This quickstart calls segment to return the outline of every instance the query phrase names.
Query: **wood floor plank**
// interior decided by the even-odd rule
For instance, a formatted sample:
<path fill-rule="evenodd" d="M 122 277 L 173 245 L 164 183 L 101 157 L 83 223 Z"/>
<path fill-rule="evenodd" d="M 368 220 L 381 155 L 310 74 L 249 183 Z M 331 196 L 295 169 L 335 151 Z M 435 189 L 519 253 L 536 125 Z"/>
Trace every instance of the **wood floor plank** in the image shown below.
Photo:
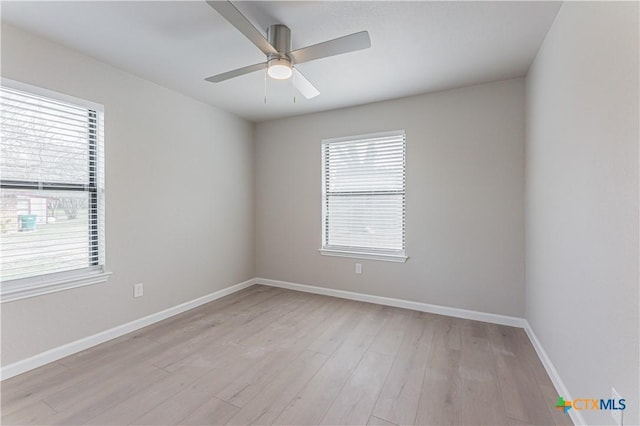
<path fill-rule="evenodd" d="M 395 308 L 386 310 L 391 314 L 389 319 L 382 328 L 374 340 L 369 350 L 385 355 L 391 355 L 395 356 L 406 331 L 408 323 L 413 316 L 412 313 L 402 309 Z"/>
<path fill-rule="evenodd" d="M 354 324 L 358 322 L 364 314 L 363 313 L 366 308 L 366 304 L 360 302 L 346 301 L 336 314 L 334 320 L 329 323 L 321 336 L 320 336 L 310 345 L 309 350 L 326 354 L 327 355 L 332 355 L 342 343 L 352 330 Z"/>
<path fill-rule="evenodd" d="M 302 346 L 306 349 L 311 343 L 316 341 L 319 337 L 326 329 L 327 323 L 332 321 L 333 317 L 342 304 L 326 299 L 332 299 L 323 297 L 320 299 L 321 305 L 316 309 L 306 311 L 303 317 L 298 319 L 294 325 L 283 327 L 279 324 L 274 325 L 274 332 L 264 342 L 264 347 L 273 346 L 277 346 L 279 349 L 296 350 Z M 257 342 L 258 346 L 262 342 Z"/>
<path fill-rule="evenodd" d="M 264 386 L 264 383 L 272 379 L 291 363 L 292 359 L 296 357 L 297 353 L 292 353 L 285 351 L 272 350 L 265 353 L 262 357 L 258 358 L 251 364 L 238 376 L 216 393 L 216 397 L 239 407 L 246 405 L 260 388 Z"/>
<path fill-rule="evenodd" d="M 122 425 L 130 423 L 180 391 L 194 382 L 204 374 L 207 370 L 196 367 L 186 367 L 181 370 L 171 373 L 137 393 L 130 398 L 121 402 L 106 410 L 97 416 L 87 421 L 86 424 L 97 425 Z"/>
<path fill-rule="evenodd" d="M 327 425 L 361 425 L 367 422 L 392 363 L 394 356 L 380 354 L 376 352 L 368 351 L 363 358 L 354 372 L 331 405 L 320 424 Z"/>
<path fill-rule="evenodd" d="M 511 418 L 507 418 L 508 423 L 506 424 L 509 426 L 536 426 L 536 425 Z"/>
<path fill-rule="evenodd" d="M 265 355 L 263 351 L 256 351 L 238 344 L 228 344 L 216 353 L 208 354 L 213 361 L 207 365 L 209 371 L 194 382 L 170 398 L 162 402 L 134 421 L 137 424 L 174 424 L 187 416 L 235 380 Z"/>
<path fill-rule="evenodd" d="M 22 374 L 0 381 L 0 388 L 1 392 L 0 397 L 3 403 L 7 402 L 9 397 L 15 394 L 19 394 L 24 392 L 28 392 L 33 388 L 39 386 L 46 386 L 49 380 L 57 380 L 64 375 L 67 369 L 61 362 L 55 362 L 40 367 L 23 374 Z"/>
<path fill-rule="evenodd" d="M 239 408 L 214 397 L 196 409 L 196 410 L 178 423 L 181 425 L 225 425 L 239 410 Z"/>
<path fill-rule="evenodd" d="M 136 339 L 131 341 L 130 349 L 125 347 L 113 353 L 109 361 L 89 367 L 81 367 L 71 366 L 66 368 L 63 373 L 57 376 L 49 377 L 38 385 L 31 387 L 28 392 L 10 394 L 3 397 L 2 404 L 3 411 L 7 413 L 35 402 L 49 398 L 56 398 L 63 400 L 93 389 L 96 383 L 102 383 L 119 374 L 126 375 L 129 370 L 138 368 L 140 359 L 147 359 L 149 355 L 159 351 L 158 347 L 153 342 L 143 339 Z M 37 371 L 27 372 L 26 376 L 37 375 Z M 112 352 L 112 348 L 107 351 Z"/>
<path fill-rule="evenodd" d="M 468 425 L 499 425 L 508 423 L 503 404 L 498 403 L 503 400 L 496 372 L 496 361 L 488 337 L 486 326 L 477 322 L 473 327 L 462 327 L 462 347 L 460 361 L 460 423 Z"/>
<path fill-rule="evenodd" d="M 327 355 L 311 351 L 305 351 L 280 375 L 266 386 L 247 403 L 228 423 L 232 425 L 261 424 L 272 424 L 276 419 L 323 365 L 329 359 Z"/>
<path fill-rule="evenodd" d="M 114 406 L 130 398 L 160 379 L 167 376 L 167 373 L 155 367 L 144 366 L 129 372 L 126 382 L 124 384 L 121 377 L 115 376 L 110 380 L 104 383 L 99 383 L 89 392 L 83 392 L 63 400 L 53 397 L 47 399 L 55 399 L 56 405 L 52 404 L 49 400 L 44 400 L 47 404 L 53 407 L 58 413 L 45 420 L 46 423 L 60 425 L 73 425 L 86 424 L 91 419 Z"/>
<path fill-rule="evenodd" d="M 470 354 L 477 351 L 480 351 L 489 355 L 492 354 L 492 346 L 489 337 L 488 324 L 474 321 L 469 321 L 461 328 L 462 346 L 461 348 L 465 354 Z"/>
<path fill-rule="evenodd" d="M 290 311 L 285 315 L 278 318 L 278 319 L 269 325 L 276 330 L 289 330 L 299 328 L 301 322 L 308 322 L 308 317 L 318 310 L 331 304 L 331 298 L 324 296 L 312 294 L 297 294 L 301 301 L 300 309 Z M 251 344 L 257 344 L 257 342 L 249 341 L 245 339 L 245 340 L 237 342 L 239 343 L 248 345 Z"/>
<path fill-rule="evenodd" d="M 220 400 L 214 399 L 214 394 L 220 385 L 215 381 L 215 377 L 208 375 L 205 380 L 200 380 L 188 386 L 184 389 L 156 406 L 132 422 L 133 424 L 148 425 L 173 425 L 177 424 L 200 408 L 205 403 L 212 400 L 222 402 L 221 406 L 231 405 Z"/>
<path fill-rule="evenodd" d="M 547 386 L 554 387 L 542 363 L 524 330 L 519 329 L 514 333 L 519 343 L 519 350 L 518 357 L 521 358 L 535 378 L 536 382 L 541 386 Z"/>
<path fill-rule="evenodd" d="M 267 353 L 264 360 L 248 369 L 245 373 L 217 394 L 218 398 L 240 407 L 244 406 L 255 398 L 267 384 L 274 380 L 284 371 L 305 351 L 307 346 L 321 333 L 324 327 L 322 326 L 332 313 L 336 305 L 321 299 L 319 305 L 297 321 L 298 327 L 281 327 L 277 326 L 273 329 L 261 334 L 259 339 L 244 340 L 243 344 L 253 343 L 264 348 Z"/>
<path fill-rule="evenodd" d="M 149 341 L 141 342 L 142 338 L 131 341 L 127 351 L 123 353 L 124 347 L 112 353 L 109 361 L 98 363 L 90 368 L 73 366 L 69 367 L 60 364 L 63 368 L 58 374 L 42 377 L 37 386 L 29 386 L 28 391 L 23 389 L 19 392 L 12 392 L 3 387 L 2 407 L 6 413 L 11 412 L 52 395 L 60 394 L 65 392 L 76 393 L 76 389 L 82 389 L 93 386 L 97 382 L 107 380 L 113 376 L 115 371 L 122 371 L 123 366 L 129 368 L 136 365 L 133 361 L 137 359 L 144 359 L 150 353 L 156 350 L 153 342 Z M 16 377 L 21 380 L 24 375 L 26 381 L 30 377 L 39 377 L 39 372 L 35 370 Z"/>
<path fill-rule="evenodd" d="M 367 422 L 367 426 L 396 426 L 395 424 L 379 418 L 374 416 L 371 416 Z"/>
<path fill-rule="evenodd" d="M 169 371 L 173 371 L 189 363 L 194 358 L 198 358 L 200 353 L 209 351 L 211 345 L 216 346 L 242 338 L 259 332 L 280 316 L 284 315 L 303 299 L 296 295 L 285 294 L 278 298 L 272 296 L 241 311 L 228 313 L 229 317 L 225 321 L 205 323 L 198 334 L 191 337 L 186 341 L 181 341 L 178 345 L 174 343 L 175 350 L 165 352 L 163 356 L 155 356 L 154 365 Z"/>
<path fill-rule="evenodd" d="M 316 295 L 311 295 L 312 297 L 304 297 L 299 304 L 291 307 L 287 313 L 273 320 L 262 332 L 241 336 L 235 339 L 234 343 L 240 344 L 246 346 L 264 347 L 275 344 L 279 344 L 283 340 L 289 335 L 297 330 L 314 318 L 317 311 L 320 311 L 329 304 L 321 298 L 313 297 Z"/>
<path fill-rule="evenodd" d="M 442 325 L 440 332 L 443 336 L 442 341 L 445 346 L 450 349 L 457 350 L 462 350 L 462 328 L 465 323 L 464 321 L 455 318 L 449 317 L 441 317 Z"/>
<path fill-rule="evenodd" d="M 430 317 L 426 318 L 418 313 L 414 314 L 406 328 L 407 328 L 390 372 L 385 382 L 372 414 L 377 417 L 396 424 L 413 424 L 417 413 L 429 351 L 436 321 Z"/>
<path fill-rule="evenodd" d="M 49 418 L 58 413 L 47 404 L 41 401 L 35 403 L 8 414 L 4 413 L 2 415 L 0 423 L 3 425 L 25 425 L 42 424 Z"/>
<path fill-rule="evenodd" d="M 501 387 L 501 391 L 507 416 L 525 422 L 533 424 L 551 424 L 553 421 L 548 410 L 540 410 L 539 407 L 544 406 L 545 402 L 541 391 L 532 375 L 527 370 L 521 359 L 511 355 L 496 354 L 498 380 Z"/>
<path fill-rule="evenodd" d="M 128 353 L 138 347 L 148 350 L 152 347 L 170 347 L 177 343 L 184 344 L 189 342 L 188 337 L 198 337 L 207 326 L 227 318 L 234 309 L 245 310 L 270 298 L 277 297 L 278 293 L 246 289 L 239 292 L 203 305 L 194 309 L 113 340 L 65 358 L 60 362 L 74 369 L 84 369 L 98 365 L 105 365 L 114 360 L 118 361 L 124 347 Z"/>
<path fill-rule="evenodd" d="M 44 390 L 48 389 L 64 380 L 66 376 L 67 369 L 63 364 L 56 362 L 41 367 L 24 374 L 5 380 L 0 383 L 0 397 L 3 415 L 9 414 L 39 402 L 45 393 Z"/>
<path fill-rule="evenodd" d="M 275 320 L 261 333 L 254 334 L 237 341 L 240 344 L 247 346 L 264 346 L 264 347 L 276 345 L 282 347 L 288 347 L 296 343 L 303 337 L 307 340 L 311 339 L 311 343 L 318 339 L 320 334 L 326 332 L 327 324 L 333 322 L 333 318 L 340 310 L 345 301 L 338 301 L 334 298 L 317 295 L 308 295 L 304 295 L 311 303 L 304 305 L 299 309 Z"/>
<path fill-rule="evenodd" d="M 364 355 L 386 318 L 386 314 L 372 304 L 365 307 L 369 312 L 358 324 L 352 324 L 351 332 L 331 357 L 298 395 L 276 420 L 275 423 L 282 424 L 318 424 Z"/>
<path fill-rule="evenodd" d="M 487 325 L 490 343 L 495 354 L 499 354 L 513 356 L 518 356 L 521 352 L 521 342 L 520 337 L 517 332 L 518 330 L 523 331 L 520 329 L 494 324 Z"/>
<path fill-rule="evenodd" d="M 148 355 L 159 349 L 149 342 L 150 349 L 139 350 L 139 348 L 132 346 L 131 352 L 121 353 L 119 358 L 115 358 L 110 362 L 103 365 L 98 364 L 93 368 L 70 368 L 64 380 L 52 384 L 52 386 L 37 390 L 34 395 L 38 395 L 41 399 L 46 400 L 54 407 L 59 406 L 69 405 L 72 400 L 79 395 L 91 392 L 95 387 L 96 382 L 102 384 L 116 380 L 120 374 L 130 374 L 130 371 L 137 371 L 141 369 L 146 369 L 145 371 L 153 369 L 147 362 L 140 363 L 139 360 L 146 360 Z"/>
<path fill-rule="evenodd" d="M 451 337 L 454 326 L 449 319 L 441 318 L 435 325 L 422 387 L 415 423 L 421 425 L 460 425 L 461 396 L 461 388 L 460 367 L 461 351 L 455 348 L 460 347 L 461 343 Z M 454 335 L 459 335 L 459 327 Z"/>

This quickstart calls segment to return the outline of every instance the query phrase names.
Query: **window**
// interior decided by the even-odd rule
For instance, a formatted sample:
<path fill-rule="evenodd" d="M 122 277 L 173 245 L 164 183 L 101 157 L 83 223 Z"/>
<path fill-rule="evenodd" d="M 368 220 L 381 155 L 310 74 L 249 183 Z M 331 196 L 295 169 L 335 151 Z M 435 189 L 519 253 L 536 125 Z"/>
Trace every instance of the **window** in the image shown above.
<path fill-rule="evenodd" d="M 403 262 L 407 259 L 405 255 L 405 135 L 403 131 L 324 140 L 322 144 L 323 186 L 323 227 L 322 254 Z"/>
<path fill-rule="evenodd" d="M 0 288 L 3 302 L 105 281 L 108 275 L 104 270 L 104 197 L 103 110 L 101 106 L 9 80 L 3 79 L 0 95 Z"/>

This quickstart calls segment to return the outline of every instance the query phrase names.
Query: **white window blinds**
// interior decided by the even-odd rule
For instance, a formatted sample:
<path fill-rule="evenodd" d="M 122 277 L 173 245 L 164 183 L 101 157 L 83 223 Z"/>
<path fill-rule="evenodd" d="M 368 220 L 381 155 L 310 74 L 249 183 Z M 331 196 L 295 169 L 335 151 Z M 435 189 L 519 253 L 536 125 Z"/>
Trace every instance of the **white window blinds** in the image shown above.
<path fill-rule="evenodd" d="M 383 258 L 387 260 L 405 261 L 405 135 L 403 131 L 371 135 L 325 140 L 322 145 L 323 179 L 323 243 L 321 251 L 331 254 L 341 253 L 345 255 L 353 254 L 357 257 Z"/>
<path fill-rule="evenodd" d="M 42 276 L 59 277 L 61 273 L 84 270 L 101 270 L 104 263 L 104 203 L 103 114 L 101 109 L 93 106 L 89 107 L 4 86 L 0 90 L 0 181 L 2 190 L 0 196 L 0 279 L 4 291 L 16 280 Z"/>

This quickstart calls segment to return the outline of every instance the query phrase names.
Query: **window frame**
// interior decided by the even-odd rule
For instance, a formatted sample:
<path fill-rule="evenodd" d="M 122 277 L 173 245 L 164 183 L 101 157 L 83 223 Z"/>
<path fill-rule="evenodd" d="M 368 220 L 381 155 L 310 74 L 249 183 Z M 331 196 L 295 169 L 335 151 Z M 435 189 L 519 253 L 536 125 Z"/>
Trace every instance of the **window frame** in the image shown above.
<path fill-rule="evenodd" d="M 323 151 L 321 160 L 322 168 L 321 188 L 322 204 L 322 216 L 321 247 L 318 251 L 323 255 L 332 256 L 404 263 L 409 258 L 406 254 L 406 242 L 405 238 L 406 232 L 406 134 L 404 130 L 382 132 L 325 139 L 321 141 L 322 152 Z M 403 188 L 402 192 L 396 191 L 391 192 L 403 195 L 402 222 L 402 250 L 390 250 L 371 248 L 362 248 L 332 245 L 328 244 L 327 214 L 329 197 L 327 193 L 326 184 L 327 163 L 326 152 L 323 147 L 332 143 L 356 142 L 368 139 L 384 138 L 387 137 L 402 137 L 403 141 Z M 390 191 L 386 190 L 379 191 L 370 191 L 368 195 L 389 195 Z M 353 191 L 355 195 L 360 191 Z"/>
<path fill-rule="evenodd" d="M 0 180 L 0 190 L 9 189 L 51 190 L 62 191 L 80 191 L 88 193 L 89 203 L 89 217 L 88 236 L 87 240 L 90 259 L 94 259 L 87 267 L 66 271 L 42 274 L 30 277 L 13 279 L 0 282 L 0 303 L 8 302 L 83 286 L 106 282 L 112 273 L 106 271 L 106 244 L 103 237 L 101 242 L 99 233 L 100 220 L 105 221 L 104 192 L 100 198 L 99 191 L 104 191 L 104 170 L 99 169 L 99 143 L 104 144 L 104 137 L 100 140 L 99 127 L 104 116 L 104 107 L 100 104 L 60 93 L 3 77 L 0 81 L 1 86 L 58 101 L 72 104 L 87 109 L 87 117 L 89 129 L 88 144 L 89 177 L 87 184 L 76 184 L 53 182 L 40 182 L 16 180 Z"/>

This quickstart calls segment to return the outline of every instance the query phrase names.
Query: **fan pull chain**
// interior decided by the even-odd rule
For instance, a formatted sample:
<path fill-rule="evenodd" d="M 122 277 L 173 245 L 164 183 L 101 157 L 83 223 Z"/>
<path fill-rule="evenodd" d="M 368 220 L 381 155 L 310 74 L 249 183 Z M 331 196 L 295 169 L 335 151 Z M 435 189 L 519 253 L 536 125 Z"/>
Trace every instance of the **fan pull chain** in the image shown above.
<path fill-rule="evenodd" d="M 264 102 L 266 105 L 267 101 L 267 71 L 265 68 L 264 81 Z"/>
<path fill-rule="evenodd" d="M 292 62 L 291 66 L 292 74 L 293 98 L 293 102 L 295 105 L 296 101 L 296 87 L 295 82 L 296 72 Z M 292 43 L 292 40 L 293 38 L 290 34 L 290 41 L 288 42 Z"/>
<path fill-rule="evenodd" d="M 293 97 L 293 102 L 295 105 L 296 101 L 296 88 L 295 81 L 296 73 L 292 66 L 292 79 Z"/>

